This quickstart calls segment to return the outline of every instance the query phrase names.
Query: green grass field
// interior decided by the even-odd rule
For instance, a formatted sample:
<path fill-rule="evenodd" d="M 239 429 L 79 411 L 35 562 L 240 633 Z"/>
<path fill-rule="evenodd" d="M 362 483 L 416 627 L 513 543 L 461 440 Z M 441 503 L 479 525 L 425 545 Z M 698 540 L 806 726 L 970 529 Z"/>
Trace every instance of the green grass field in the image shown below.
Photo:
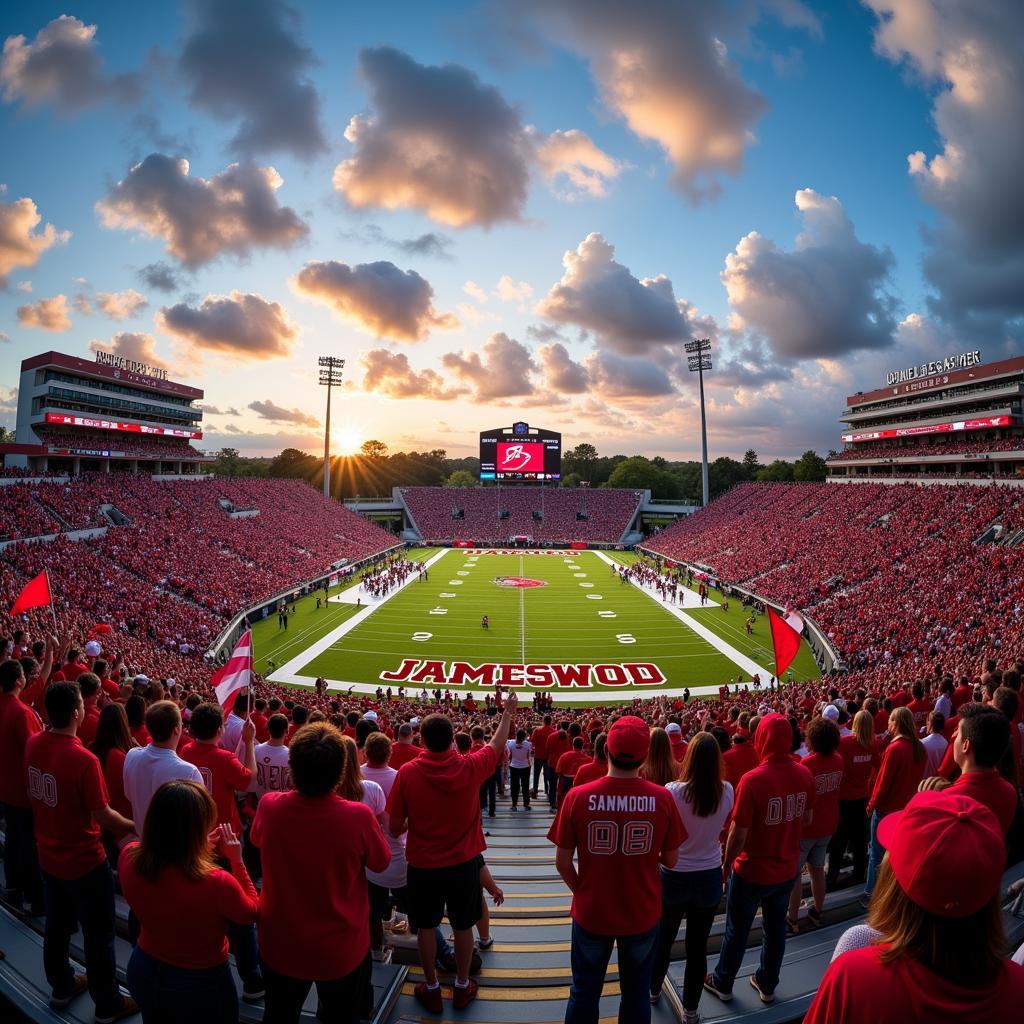
<path fill-rule="evenodd" d="M 683 688 L 716 687 L 741 675 L 749 682 L 750 670 L 732 659 L 738 655 L 774 672 L 768 621 L 759 617 L 752 638 L 744 635 L 745 612 L 735 600 L 727 613 L 717 603 L 722 595 L 712 591 L 713 606 L 688 608 L 685 615 L 714 634 L 709 641 L 633 584 L 621 584 L 606 561 L 595 551 L 560 551 L 555 554 L 485 554 L 455 549 L 445 551 L 429 570 L 429 581 L 414 580 L 369 613 L 353 604 L 334 603 L 317 610 L 315 595 L 300 601 L 286 631 L 280 630 L 275 615 L 259 623 L 253 631 L 257 666 L 273 680 L 303 685 L 320 675 L 347 688 L 352 683 L 372 689 L 390 684 L 380 674 L 397 671 L 405 660 L 533 665 L 646 663 L 656 665 L 666 680 L 658 686 L 596 686 L 572 689 L 540 684 L 575 700 L 606 700 Z M 817 678 L 819 673 L 806 643 L 793 665 L 795 679 Z M 544 586 L 517 588 L 498 586 L 495 578 L 520 576 L 542 581 Z M 445 684 L 429 680 L 405 684 L 410 692 Z M 362 617 L 344 636 L 328 637 L 356 615 Z M 409 557 L 426 561 L 438 553 L 436 549 L 416 549 Z M 455 689 L 491 690 L 488 685 L 453 683 Z M 636 555 L 612 552 L 613 560 L 629 564 Z M 712 637 L 719 637 L 729 649 L 724 653 L 715 649 Z M 489 615 L 490 629 L 481 628 L 481 615 Z M 321 651 L 308 651 L 320 641 Z"/>

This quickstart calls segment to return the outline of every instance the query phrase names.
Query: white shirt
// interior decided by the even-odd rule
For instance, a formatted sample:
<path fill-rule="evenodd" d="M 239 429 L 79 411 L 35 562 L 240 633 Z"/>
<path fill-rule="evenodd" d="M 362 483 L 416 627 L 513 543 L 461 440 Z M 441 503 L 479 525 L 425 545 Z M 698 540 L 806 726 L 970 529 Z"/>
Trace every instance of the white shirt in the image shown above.
<path fill-rule="evenodd" d="M 524 740 L 522 744 L 518 744 L 515 740 L 508 740 L 506 746 L 509 753 L 510 763 L 511 767 L 520 769 L 529 767 L 532 750 L 532 745 L 528 740 Z"/>
<path fill-rule="evenodd" d="M 948 693 L 942 693 L 938 698 L 935 705 L 935 710 L 943 714 L 947 720 L 954 715 L 954 710 L 951 698 Z"/>
<path fill-rule="evenodd" d="M 383 813 L 382 827 L 391 852 L 391 862 L 383 872 L 366 871 L 366 876 L 369 881 L 384 888 L 395 889 L 405 887 L 407 880 L 407 864 L 405 851 L 407 834 L 398 837 L 390 836 L 386 812 L 378 812 L 378 818 Z M 361 768 L 364 782 L 364 795 L 363 802 L 374 808 L 367 800 L 367 790 L 373 785 L 380 793 L 384 805 L 393 785 L 398 771 L 387 766 L 376 768 L 366 765 Z"/>
<path fill-rule="evenodd" d="M 669 783 L 666 787 L 673 798 L 682 820 L 687 836 L 679 851 L 677 863 L 673 870 L 679 872 L 690 872 L 722 868 L 722 852 L 720 838 L 722 827 L 734 804 L 734 790 L 730 783 L 723 781 L 721 798 L 717 810 L 708 817 L 699 817 L 695 814 L 693 804 L 685 799 L 687 784 L 679 782 Z"/>
<path fill-rule="evenodd" d="M 926 765 L 924 774 L 925 778 L 936 775 L 948 747 L 948 742 L 941 734 L 932 732 L 925 736 L 921 741 L 926 750 Z"/>
<path fill-rule="evenodd" d="M 245 721 L 232 711 L 226 718 L 224 722 L 224 729 L 219 746 L 233 753 L 237 753 Z"/>
<path fill-rule="evenodd" d="M 284 791 L 292 788 L 288 759 L 288 747 L 283 744 L 276 745 L 268 741 L 257 745 L 255 749 L 256 773 L 250 785 L 250 791 L 257 793 L 261 797 L 267 793 Z"/>
<path fill-rule="evenodd" d="M 144 747 L 133 748 L 126 753 L 123 771 L 123 782 L 126 795 L 131 805 L 137 834 L 141 836 L 148 808 L 154 794 L 165 782 L 176 780 L 194 781 L 202 785 L 204 780 L 197 767 L 181 759 L 174 750 L 150 744 Z"/>

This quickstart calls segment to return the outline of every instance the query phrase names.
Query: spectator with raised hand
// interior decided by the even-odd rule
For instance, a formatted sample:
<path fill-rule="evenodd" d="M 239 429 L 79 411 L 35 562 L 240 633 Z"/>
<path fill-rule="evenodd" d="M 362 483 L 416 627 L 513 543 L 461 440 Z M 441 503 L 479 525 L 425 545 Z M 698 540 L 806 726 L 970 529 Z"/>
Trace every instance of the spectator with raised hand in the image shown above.
<path fill-rule="evenodd" d="M 310 987 L 315 984 L 325 1019 L 340 1024 L 357 1024 L 362 1014 L 371 970 L 369 918 L 366 871 L 382 872 L 390 864 L 390 850 L 373 812 L 364 805 L 343 799 L 334 792 L 345 769 L 346 751 L 340 731 L 325 721 L 304 726 L 293 738 L 288 751 L 293 790 L 266 793 L 261 800 L 249 836 L 260 849 L 263 872 L 259 932 L 266 990 L 264 1020 L 268 1024 L 297 1024 Z"/>
<path fill-rule="evenodd" d="M 637 1024 L 650 1022 L 650 984 L 662 911 L 659 866 L 673 867 L 686 834 L 672 798 L 666 789 L 638 776 L 650 748 L 650 727 L 637 716 L 622 716 L 608 729 L 608 776 L 569 791 L 547 837 L 556 845 L 556 869 L 572 893 L 572 979 L 565 1024 L 596 1024 L 607 967 L 613 949 L 617 947 L 621 997 L 618 1019 Z"/>
<path fill-rule="evenodd" d="M 1002 830 L 993 813 L 976 801 L 949 790 L 916 794 L 903 809 L 888 814 L 879 826 L 880 839 L 887 852 L 880 869 L 867 924 L 850 929 L 840 939 L 833 962 L 824 975 L 803 1024 L 906 1024 L 911 1021 L 1011 1021 L 1019 1019 L 1024 999 L 1024 967 L 1006 959 L 1006 940 L 999 897 L 1005 858 Z"/>
<path fill-rule="evenodd" d="M 418 931 L 417 936 L 424 981 L 415 988 L 416 999 L 430 1012 L 441 1013 L 443 1005 L 435 968 L 436 950 L 435 930 L 446 912 L 453 929 L 457 967 L 453 999 L 455 1009 L 465 1008 L 476 996 L 477 984 L 468 977 L 473 950 L 473 928 L 483 915 L 479 856 L 486 847 L 479 818 L 479 787 L 497 769 L 519 701 L 514 691 L 505 700 L 502 716 L 488 745 L 463 757 L 453 749 L 454 728 L 448 716 L 431 713 L 420 724 L 420 735 L 425 748 L 421 755 L 400 769 L 388 799 L 389 827 L 393 837 L 408 832 L 407 845 L 409 914 Z"/>
<path fill-rule="evenodd" d="M 734 804 L 734 789 L 725 778 L 725 766 L 718 744 L 709 733 L 700 732 L 689 745 L 679 780 L 667 784 L 681 818 L 686 837 L 679 849 L 678 860 L 672 868 L 661 866 L 662 896 L 662 916 L 650 987 L 652 1003 L 658 1002 L 680 925 L 685 917 L 686 963 L 682 996 L 683 1024 L 699 1024 L 699 1006 L 707 965 L 707 942 L 722 894 L 722 851 L 720 835 Z"/>
<path fill-rule="evenodd" d="M 95 1006 L 97 1024 L 111 1024 L 137 1012 L 136 1003 L 120 993 L 115 972 L 114 881 L 101 838 L 101 828 L 120 838 L 131 832 L 134 824 L 111 808 L 99 760 L 77 739 L 77 729 L 86 712 L 77 683 L 61 681 L 48 686 L 44 699 L 51 729 L 31 736 L 25 747 L 25 770 L 43 881 L 46 916 L 43 948 L 44 970 L 52 991 L 50 1007 L 60 1010 L 88 988 Z M 70 939 L 79 925 L 83 934 L 86 974 L 75 974 L 70 962 Z"/>
<path fill-rule="evenodd" d="M 878 838 L 878 827 L 886 815 L 904 808 L 916 791 L 923 776 L 926 760 L 926 750 L 918 737 L 911 712 L 905 707 L 899 707 L 891 711 L 887 730 L 892 738 L 885 750 L 866 810 L 871 822 L 869 855 L 865 888 L 861 905 L 868 906 L 884 853 L 884 847 Z"/>
<path fill-rule="evenodd" d="M 785 950 L 787 905 L 799 862 L 801 829 L 813 818 L 814 782 L 809 770 L 790 756 L 793 734 L 789 719 L 773 712 L 760 719 L 754 735 L 754 746 L 761 760 L 758 767 L 746 773 L 738 786 L 732 821 L 726 845 L 723 870 L 727 885 L 726 926 L 717 966 L 705 979 L 704 986 L 724 1002 L 731 1001 L 733 984 L 746 949 L 746 941 L 759 905 L 763 914 L 761 965 L 749 980 L 763 1003 L 773 1003 Z"/>
<path fill-rule="evenodd" d="M 127 845 L 120 854 L 119 878 L 126 900 L 141 923 L 141 931 L 127 968 L 127 984 L 141 1011 L 144 1024 L 192 1020 L 237 1021 L 238 995 L 229 965 L 227 931 L 230 924 L 252 926 L 258 917 L 258 895 L 242 862 L 240 841 L 229 824 L 217 826 L 217 807 L 201 783 L 180 780 L 163 783 L 152 797 L 140 841 Z M 218 867 L 214 857 L 229 866 L 227 871 Z"/>

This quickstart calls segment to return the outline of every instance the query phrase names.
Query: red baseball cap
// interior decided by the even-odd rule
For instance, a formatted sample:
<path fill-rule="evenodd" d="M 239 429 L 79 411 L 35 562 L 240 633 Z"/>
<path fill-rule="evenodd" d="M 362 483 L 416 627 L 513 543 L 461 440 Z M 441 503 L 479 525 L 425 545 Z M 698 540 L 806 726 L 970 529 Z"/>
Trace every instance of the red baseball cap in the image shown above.
<path fill-rule="evenodd" d="M 926 911 L 940 917 L 957 918 L 970 916 L 985 907 L 999 892 L 1006 856 L 1004 837 L 993 812 L 974 799 L 945 791 L 926 791 L 914 795 L 904 810 L 888 814 L 878 825 L 878 839 L 888 852 L 890 865 L 900 886 L 911 900 Z"/>
<path fill-rule="evenodd" d="M 623 716 L 612 725 L 608 733 L 607 742 L 607 750 L 611 756 L 640 763 L 646 758 L 650 744 L 650 729 L 643 720 L 635 716 Z"/>

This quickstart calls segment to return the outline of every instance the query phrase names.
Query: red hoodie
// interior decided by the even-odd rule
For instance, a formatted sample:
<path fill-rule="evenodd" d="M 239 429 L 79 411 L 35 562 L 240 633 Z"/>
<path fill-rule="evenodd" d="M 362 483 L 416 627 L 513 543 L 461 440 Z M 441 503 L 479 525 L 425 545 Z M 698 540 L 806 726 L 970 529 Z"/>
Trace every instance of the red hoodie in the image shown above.
<path fill-rule="evenodd" d="M 806 811 L 814 806 L 815 784 L 810 770 L 791 759 L 792 732 L 788 719 L 780 714 L 770 714 L 762 718 L 755 733 L 754 746 L 761 760 L 759 765 L 744 775 L 738 787 L 733 815 L 734 825 L 749 830 L 743 849 L 733 863 L 733 869 L 745 880 L 756 885 L 773 885 L 787 882 L 795 877 L 799 858 L 802 823 Z"/>
<path fill-rule="evenodd" d="M 736 788 L 745 774 L 757 766 L 760 760 L 753 743 L 749 739 L 733 746 L 723 755 L 726 769 L 726 779 Z"/>
<path fill-rule="evenodd" d="M 493 747 L 489 745 L 463 757 L 453 747 L 441 754 L 426 750 L 399 769 L 388 799 L 387 810 L 391 818 L 408 819 L 407 862 L 416 868 L 436 868 L 460 865 L 482 853 L 486 846 L 480 823 L 479 787 L 497 768 L 497 756 Z"/>

